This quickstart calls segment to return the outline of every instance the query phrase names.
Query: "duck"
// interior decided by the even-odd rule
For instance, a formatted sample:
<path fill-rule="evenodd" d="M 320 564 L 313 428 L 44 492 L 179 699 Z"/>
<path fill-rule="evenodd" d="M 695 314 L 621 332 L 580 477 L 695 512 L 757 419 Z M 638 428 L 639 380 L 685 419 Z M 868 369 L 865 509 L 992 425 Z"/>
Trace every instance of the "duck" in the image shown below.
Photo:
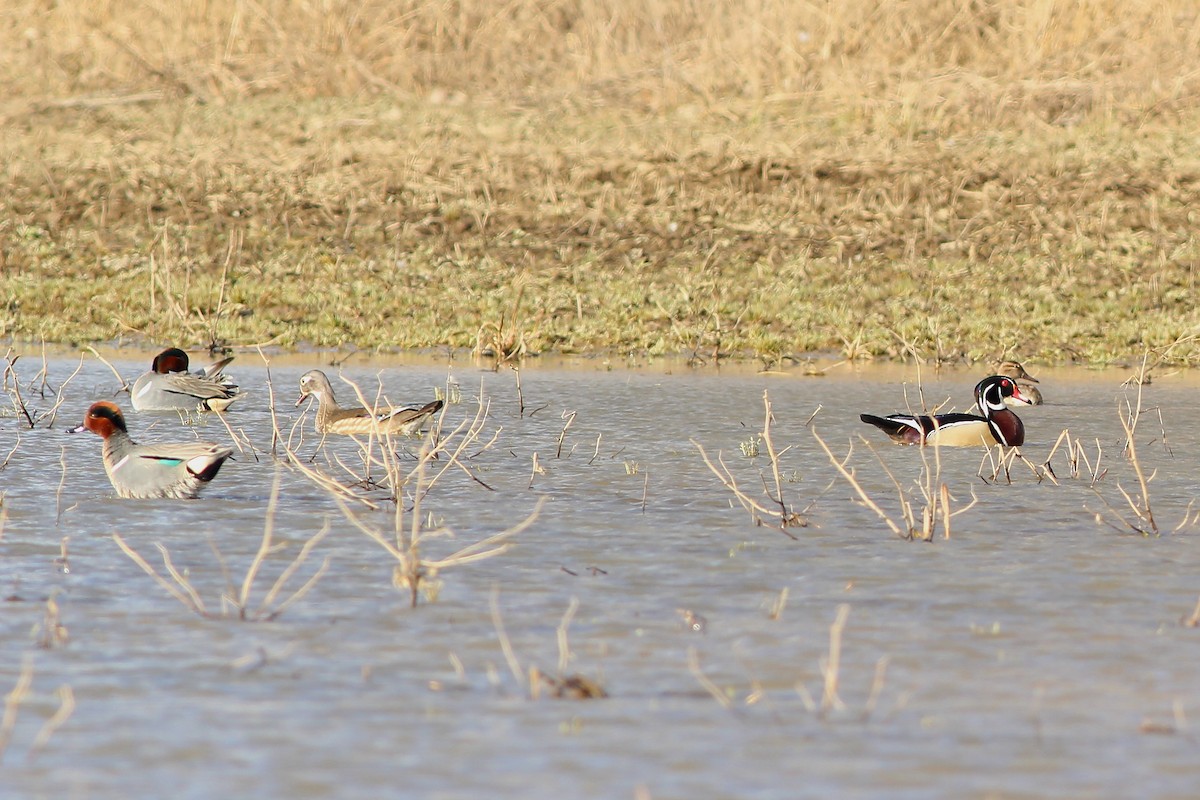
<path fill-rule="evenodd" d="M 317 399 L 316 430 L 322 434 L 396 434 L 409 435 L 417 432 L 444 404 L 442 400 L 436 400 L 419 407 L 397 408 L 387 412 L 377 413 L 361 407 L 343 407 L 339 405 L 327 376 L 320 370 L 311 370 L 300 377 L 300 396 L 295 404 L 298 408 L 310 395 Z"/>
<path fill-rule="evenodd" d="M 239 397 L 239 387 L 221 371 L 232 361 L 232 356 L 218 361 L 200 370 L 189 372 L 189 360 L 187 354 L 179 348 L 168 348 L 154 357 L 150 370 L 137 378 L 131 389 L 132 406 L 138 411 L 169 411 L 182 412 L 205 411 L 223 411 Z"/>
<path fill-rule="evenodd" d="M 1029 405 L 1042 405 L 1044 401 L 1042 394 L 1036 385 L 1039 381 L 1027 372 L 1021 363 L 1013 360 L 1007 360 L 1000 363 L 997 369 L 997 373 L 1015 379 L 1023 394 L 1029 401 Z"/>
<path fill-rule="evenodd" d="M 991 446 L 997 444 L 1008 446 L 1020 446 L 1025 442 L 1024 422 L 1008 407 L 1007 400 L 1012 399 L 1024 404 L 1031 404 L 1013 378 L 1006 375 L 992 375 L 979 382 L 974 391 L 977 407 L 981 415 L 961 413 L 952 413 L 933 415 L 894 414 L 882 417 L 861 413 L 860 419 L 881 429 L 895 441 L 902 444 L 936 444 L 940 446 Z"/>
<path fill-rule="evenodd" d="M 142 499 L 155 498 L 192 499 L 216 476 L 224 463 L 232 454 L 232 448 L 212 443 L 192 442 L 139 445 L 131 438 L 122 412 L 116 403 L 101 401 L 90 406 L 81 425 L 68 432 L 75 433 L 91 431 L 104 439 L 103 463 L 110 482 L 121 498 Z"/>

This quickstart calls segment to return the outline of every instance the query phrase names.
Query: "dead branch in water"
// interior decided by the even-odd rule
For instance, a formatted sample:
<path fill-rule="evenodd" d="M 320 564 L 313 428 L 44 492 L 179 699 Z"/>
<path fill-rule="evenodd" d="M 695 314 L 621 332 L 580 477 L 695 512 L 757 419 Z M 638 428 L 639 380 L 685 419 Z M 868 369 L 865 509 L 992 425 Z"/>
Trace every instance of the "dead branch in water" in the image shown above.
<path fill-rule="evenodd" d="M 803 515 L 807 508 L 798 512 L 785 501 L 783 488 L 784 482 L 779 464 L 780 459 L 791 447 L 777 451 L 773 442 L 771 431 L 774 418 L 768 392 L 763 391 L 764 422 L 758 438 L 766 448 L 772 485 L 768 484 L 767 474 L 760 469 L 760 477 L 767 502 L 763 502 L 749 494 L 739 486 L 737 479 L 718 451 L 716 464 L 700 443 L 693 439 L 689 440 L 698 450 L 705 464 L 748 512 L 756 525 L 763 525 L 767 519 L 783 533 L 794 540 L 798 538 L 787 529 L 793 527 L 805 527 L 809 523 Z"/>

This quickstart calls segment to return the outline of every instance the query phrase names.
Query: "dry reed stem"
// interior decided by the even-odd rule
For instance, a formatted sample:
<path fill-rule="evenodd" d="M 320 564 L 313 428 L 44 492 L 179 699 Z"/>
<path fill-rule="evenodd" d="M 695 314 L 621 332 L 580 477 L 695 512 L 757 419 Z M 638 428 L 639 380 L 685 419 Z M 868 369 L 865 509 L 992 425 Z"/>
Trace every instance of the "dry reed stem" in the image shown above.
<path fill-rule="evenodd" d="M 188 584 L 185 590 L 181 590 L 176 584 L 163 578 L 154 567 L 149 564 L 139 553 L 127 544 L 119 534 L 113 534 L 113 539 L 127 556 L 145 572 L 154 579 L 156 583 L 187 608 L 200 616 L 209 616 L 202 600 L 192 587 Z M 164 560 L 168 557 L 164 551 Z M 163 548 L 159 545 L 161 553 Z"/>
<path fill-rule="evenodd" d="M 1181 622 L 1185 627 L 1195 627 L 1200 626 L 1200 599 L 1198 599 L 1195 607 L 1190 615 L 1182 619 Z"/>
<path fill-rule="evenodd" d="M 1172 449 L 1168 442 L 1165 427 L 1165 423 L 1162 416 L 1162 410 L 1160 406 L 1153 409 L 1155 411 L 1159 422 L 1160 434 L 1160 440 L 1163 448 L 1169 456 L 1173 456 L 1174 454 Z"/>
<path fill-rule="evenodd" d="M 70 719 L 76 707 L 73 690 L 69 685 L 63 684 L 57 689 L 56 694 L 59 699 L 59 707 L 52 716 L 43 723 L 30 746 L 29 757 L 33 757 L 45 747 L 58 729 Z"/>
<path fill-rule="evenodd" d="M 13 363 L 21 357 L 18 355 L 14 355 L 14 350 L 11 345 L 7 347 L 4 358 L 6 363 L 6 367 L 0 377 L 3 381 L 3 389 L 7 392 L 11 391 L 9 385 L 11 380 L 15 379 L 15 373 L 12 368 Z"/>
<path fill-rule="evenodd" d="M 504 626 L 499 604 L 499 588 L 494 588 L 489 597 L 489 606 L 492 620 L 505 661 L 518 685 L 522 687 L 523 692 L 532 690 L 532 684 L 528 683 Z"/>
<path fill-rule="evenodd" d="M 814 427 L 811 433 L 835 468 L 839 473 L 853 488 L 863 503 L 885 522 L 895 535 L 901 538 L 910 538 L 912 534 L 906 534 L 876 502 L 868 494 L 856 478 L 853 469 L 847 469 L 845 464 L 853 453 L 853 441 L 850 445 L 850 449 L 843 460 L 838 459 L 817 432 Z"/>
<path fill-rule="evenodd" d="M 205 616 L 209 615 L 196 588 L 192 585 L 188 576 L 176 568 L 168 550 L 164 544 L 154 543 L 163 560 L 163 566 L 174 582 L 188 598 L 187 605 Z M 124 550 L 124 542 L 119 542 Z M 147 563 L 143 560 L 143 564 Z"/>
<path fill-rule="evenodd" d="M 777 513 L 772 509 L 768 508 L 743 491 L 738 485 L 736 477 L 725 463 L 722 456 L 718 453 L 719 468 L 714 464 L 701 444 L 693 439 L 688 440 L 698 449 L 705 464 L 751 515 L 752 519 L 756 525 L 763 525 L 763 519 L 774 517 Z M 782 532 L 791 538 L 796 539 L 794 535 L 781 528 Z"/>
<path fill-rule="evenodd" d="M 835 619 L 830 628 L 829 656 L 821 661 L 820 668 L 825 683 L 818 718 L 825 718 L 831 710 L 840 710 L 846 708 L 838 694 L 842 640 L 842 636 L 850 611 L 849 604 L 839 604 Z"/>
<path fill-rule="evenodd" d="M 1178 533 L 1187 528 L 1195 525 L 1200 522 L 1200 510 L 1194 508 L 1196 499 L 1192 498 L 1186 507 L 1180 521 L 1175 528 L 1172 529 L 1172 533 Z"/>
<path fill-rule="evenodd" d="M 878 658 L 868 699 L 864 706 L 861 717 L 862 721 L 868 721 L 875 709 L 883 690 L 887 670 L 890 660 L 887 656 Z"/>
<path fill-rule="evenodd" d="M 1101 469 L 1103 450 L 1100 440 L 1096 438 L 1096 457 L 1094 465 L 1087 455 L 1082 441 L 1072 438 L 1068 429 L 1063 429 L 1042 466 L 1043 471 L 1047 474 L 1057 483 L 1056 477 L 1052 465 L 1052 459 L 1060 447 L 1065 443 L 1069 473 L 1072 478 L 1078 478 L 1084 471 L 1080 466 L 1081 461 L 1086 469 L 1092 488 L 1107 473 L 1107 469 Z"/>
<path fill-rule="evenodd" d="M 1146 378 L 1146 366 L 1148 355 L 1148 350 L 1143 356 L 1139 372 L 1132 380 L 1137 385 L 1136 403 L 1132 408 L 1126 395 L 1125 402 L 1128 419 L 1123 416 L 1123 427 L 1126 432 L 1125 446 L 1123 452 L 1127 451 L 1132 445 L 1132 435 L 1136 430 L 1142 411 L 1143 388 L 1148 382 Z"/>
<path fill-rule="evenodd" d="M 1068 462 L 1072 469 L 1072 477 L 1076 477 L 1079 472 L 1073 458 L 1074 452 L 1074 448 L 1070 436 L 1069 429 L 1063 429 L 1041 465 L 1042 472 L 1047 475 L 1058 485 L 1057 476 L 1052 467 L 1052 460 L 1065 440 L 1068 454 Z"/>
<path fill-rule="evenodd" d="M 326 556 L 321 565 L 299 588 L 295 590 L 284 600 L 276 605 L 276 600 L 283 588 L 293 575 L 311 554 L 312 549 L 326 536 L 332 527 L 327 519 L 321 530 L 315 535 L 306 540 L 296 558 L 285 568 L 264 597 L 261 605 L 262 609 L 273 608 L 265 619 L 272 620 L 278 617 L 307 594 L 325 574 L 330 563 L 330 557 Z"/>
<path fill-rule="evenodd" d="M 20 706 L 28 694 L 32 685 L 34 673 L 34 664 L 33 657 L 27 654 L 23 657 L 20 672 L 15 685 L 5 697 L 3 715 L 0 719 L 0 762 L 9 746 L 16 723 Z"/>
<path fill-rule="evenodd" d="M 0 471 L 7 467 L 12 458 L 17 451 L 21 443 L 21 437 L 19 431 L 15 435 L 15 442 L 12 448 L 0 463 Z"/>
<path fill-rule="evenodd" d="M 256 461 L 258 460 L 256 451 L 248 437 L 244 435 L 240 436 L 237 434 L 229 423 L 224 412 L 218 411 L 212 411 L 210 412 L 204 412 L 209 416 L 215 416 L 222 423 L 239 454 L 244 454 L 246 446 L 250 449 Z"/>
<path fill-rule="evenodd" d="M 54 562 L 56 566 L 62 574 L 69 574 L 71 571 L 69 556 L 69 546 L 70 536 L 63 536 L 60 541 L 60 553 Z"/>
<path fill-rule="evenodd" d="M 774 488 L 773 495 L 765 474 L 760 470 L 759 474 L 763 485 L 763 493 L 772 505 L 778 506 L 778 510 L 768 507 L 749 495 L 739 487 L 737 480 L 719 452 L 717 456 L 719 467 L 714 463 L 700 443 L 693 439 L 688 439 L 699 451 L 705 464 L 748 512 L 756 525 L 763 525 L 765 519 L 771 519 L 780 531 L 793 540 L 798 538 L 787 529 L 795 526 L 804 527 L 808 524 L 803 515 L 803 511 L 798 512 L 789 507 L 783 496 L 783 482 L 778 461 L 791 447 L 776 451 L 771 434 L 771 429 L 774 418 L 768 392 L 764 390 L 763 396 L 764 412 L 763 430 L 757 433 L 758 437 L 766 447 Z M 645 507 L 645 491 L 643 497 L 643 511 Z M 645 487 L 648 491 L 648 474 Z"/>
<path fill-rule="evenodd" d="M 539 464 L 538 453 L 535 451 L 532 455 L 532 467 L 527 489 L 532 489 L 536 476 L 546 474 L 545 469 Z"/>
<path fill-rule="evenodd" d="M 209 611 L 201 596 L 187 576 L 176 568 L 166 547 L 158 542 L 155 546 L 162 555 L 164 568 L 172 580 L 168 581 L 118 534 L 113 534 L 113 538 L 125 554 L 164 589 L 192 612 L 209 619 L 228 618 L 227 603 L 234 608 L 236 619 L 254 622 L 273 621 L 307 594 L 328 570 L 330 560 L 328 556 L 307 580 L 282 602 L 276 602 L 284 587 L 310 555 L 315 547 L 330 531 L 328 519 L 320 531 L 305 541 L 297 555 L 281 572 L 256 608 L 251 609 L 250 598 L 253 586 L 267 558 L 280 548 L 273 545 L 274 517 L 277 509 L 280 477 L 277 472 L 265 518 L 263 535 L 239 588 L 235 587 L 224 558 L 210 536 L 209 543 L 228 588 L 221 596 L 222 614 Z"/>
<path fill-rule="evenodd" d="M 777 453 L 773 444 L 771 433 L 771 426 L 774 419 L 768 392 L 764 390 L 763 394 L 764 414 L 764 423 L 761 435 L 763 441 L 766 446 L 775 486 L 775 496 L 770 498 L 779 505 L 779 511 L 780 527 L 785 528 L 791 525 L 798 525 L 802 527 L 806 524 L 800 515 L 792 511 L 784 501 L 782 481 L 779 468 L 779 458 L 791 448 L 786 448 L 781 452 Z"/>
<path fill-rule="evenodd" d="M 784 587 L 776 598 L 771 604 L 768 610 L 768 618 L 774 621 L 780 620 L 785 609 L 789 595 L 789 587 Z"/>
<path fill-rule="evenodd" d="M 515 384 L 518 406 L 518 417 L 524 418 L 525 406 L 521 381 L 520 368 L 514 364 L 511 368 L 515 376 Z"/>
<path fill-rule="evenodd" d="M 38 418 L 38 423 L 49 417 L 49 422 L 46 428 L 52 428 L 56 420 L 57 413 L 65 400 L 64 391 L 74 378 L 78 375 L 82 368 L 84 361 L 82 354 L 79 363 L 75 369 L 61 385 L 56 393 L 56 398 L 55 402 L 50 409 L 42 413 Z M 45 366 L 43 366 L 43 375 L 45 371 Z M 44 353 L 42 358 L 45 359 Z"/>
<path fill-rule="evenodd" d="M 465 546 L 448 556 L 438 559 L 426 559 L 420 553 L 425 541 L 432 537 L 453 537 L 453 531 L 445 526 L 426 532 L 421 513 L 421 503 L 434 483 L 459 457 L 472 436 L 478 433 L 479 416 L 474 420 L 466 420 L 451 434 L 435 445 L 430 439 L 425 439 L 416 465 L 402 480 L 394 458 L 385 463 L 391 485 L 398 486 L 413 480 L 413 505 L 406 525 L 404 504 L 396 500 L 391 537 L 363 520 L 344 501 L 339 493 L 334 493 L 334 499 L 346 519 L 363 533 L 383 547 L 396 561 L 393 579 L 397 587 L 409 589 L 411 607 L 417 606 L 423 584 L 434 580 L 440 571 L 502 554 L 508 550 L 511 544 L 507 540 L 528 528 L 538 517 L 546 498 L 540 498 L 534 509 L 524 520 L 484 539 Z M 437 453 L 448 453 L 449 462 L 430 480 L 426 478 L 426 466 Z M 449 451 L 447 445 L 458 438 L 454 451 Z"/>
<path fill-rule="evenodd" d="M 37 642 L 38 646 L 43 649 L 50 649 L 65 644 L 69 638 L 67 629 L 61 622 L 61 608 L 58 603 L 55 595 L 57 591 L 47 598 L 42 620 L 40 635 Z M 65 552 L 65 544 L 61 549 Z"/>
<path fill-rule="evenodd" d="M 1003 472 L 1007 484 L 1012 485 L 1011 469 L 1014 462 L 1019 462 L 1028 467 L 1039 483 L 1045 478 L 1049 478 L 1053 484 L 1058 485 L 1058 481 L 1051 471 L 1040 469 L 1021 453 L 1019 449 L 1014 447 L 1008 448 L 1001 445 L 996 445 L 987 449 L 981 460 L 977 475 L 986 483 L 995 483 Z M 991 476 L 984 476 L 984 466 L 986 462 L 991 468 Z M 1044 464 L 1049 462 L 1049 457 Z"/>
<path fill-rule="evenodd" d="M 1148 487 L 1149 479 L 1145 474 L 1138 457 L 1134 437 L 1134 432 L 1140 415 L 1141 401 L 1141 387 L 1139 383 L 1137 410 L 1132 413 L 1131 419 L 1127 419 L 1125 414 L 1118 413 L 1126 438 L 1126 453 L 1134 469 L 1140 488 L 1140 493 L 1137 502 L 1118 483 L 1117 487 L 1135 514 L 1156 536 L 1160 533 L 1152 511 Z M 1145 529 L 1140 530 L 1135 526 L 1131 526 L 1145 534 Z"/>
<path fill-rule="evenodd" d="M 103 364 L 108 367 L 117 379 L 120 384 L 120 388 L 119 392 L 129 392 L 130 386 L 113 364 L 101 355 L 94 346 L 89 345 L 85 348 Z"/>
<path fill-rule="evenodd" d="M 449 469 L 455 467 L 462 471 L 477 484 L 490 491 L 495 491 L 467 467 L 464 463 L 491 449 L 498 440 L 503 428 L 497 428 L 492 437 L 469 456 L 463 455 L 467 447 L 478 442 L 490 412 L 490 398 L 485 400 L 481 393 L 475 416 L 465 420 L 443 438 L 436 448 L 430 452 L 430 458 L 444 452 L 448 455 L 446 462 L 438 472 L 426 484 L 425 493 L 432 489 Z M 452 450 L 448 447 L 451 442 L 457 442 Z"/>
<path fill-rule="evenodd" d="M 688 646 L 688 667 L 690 672 L 705 691 L 716 700 L 721 707 L 726 710 L 731 710 L 733 706 L 731 698 L 724 692 L 704 673 L 699 660 L 698 652 L 694 646 Z"/>
<path fill-rule="evenodd" d="M 921 479 L 918 484 L 924 500 L 922 511 L 921 540 L 929 542 L 933 539 L 942 499 L 948 497 L 945 485 L 941 483 L 941 446 L 935 441 L 932 449 L 934 456 L 934 469 L 930 469 L 928 456 L 929 446 L 920 447 L 922 466 Z M 882 461 L 878 452 L 872 448 L 878 458 Z M 949 539 L 949 530 L 945 534 Z M 950 517 L 947 509 L 946 518 Z"/>
<path fill-rule="evenodd" d="M 237 595 L 236 605 L 238 609 L 240 617 L 244 619 L 254 581 L 263 563 L 271 551 L 273 529 L 278 500 L 281 478 L 281 472 L 276 471 L 266 512 L 260 545 L 246 572 L 241 588 Z"/>
<path fill-rule="evenodd" d="M 435 573 L 447 568 L 471 563 L 498 555 L 507 551 L 512 546 L 506 540 L 528 529 L 538 517 L 547 498 L 541 497 L 536 504 L 533 511 L 518 523 L 486 538 L 463 547 L 448 556 L 439 559 L 423 561 L 431 576 Z M 426 535 L 453 535 L 448 527 Z"/>
<path fill-rule="evenodd" d="M 557 438 L 555 459 L 562 458 L 562 448 L 567 431 L 575 420 L 578 412 L 574 411 L 569 412 L 564 410 L 561 415 L 564 420 L 564 424 Z M 568 458 L 575 451 L 573 446 L 571 452 L 568 454 Z"/>
<path fill-rule="evenodd" d="M 319 487 L 335 495 L 360 503 L 373 510 L 378 510 L 381 506 L 368 498 L 358 494 L 322 472 L 309 466 L 292 450 L 285 445 L 284 451 L 293 467 Z"/>
<path fill-rule="evenodd" d="M 577 597 L 572 597 L 566 610 L 556 630 L 559 656 L 557 666 L 559 676 L 565 675 L 570 662 L 571 656 L 568 640 L 568 629 L 579 607 L 579 601 Z"/>
<path fill-rule="evenodd" d="M 948 541 L 951 537 L 951 522 L 953 515 L 950 510 L 950 502 L 951 498 L 947 484 L 941 482 L 939 495 L 940 503 L 940 509 L 942 512 L 942 521 L 944 537 Z"/>
<path fill-rule="evenodd" d="M 21 356 L 13 356 L 11 347 L 6 356 L 6 367 L 4 373 L 4 385 L 16 410 L 24 417 L 28 428 L 32 429 L 49 419 L 48 428 L 53 428 L 57 414 L 65 399 L 63 391 L 80 372 L 83 365 L 83 355 L 76 368 L 57 390 L 48 385 L 48 361 L 45 342 L 43 340 L 41 367 L 29 384 L 30 389 L 44 399 L 47 391 L 54 395 L 54 402 L 48 410 L 31 412 L 21 393 L 21 380 L 15 369 L 16 362 Z M 40 382 L 40 389 L 33 386 Z"/>
<path fill-rule="evenodd" d="M 347 465 L 336 453 L 331 456 L 333 462 L 343 470 L 354 486 L 386 488 L 395 502 L 400 502 L 400 492 L 429 461 L 441 459 L 442 454 L 448 454 L 445 464 L 432 479 L 424 484 L 424 493 L 430 491 L 448 470 L 456 467 L 485 489 L 493 490 L 464 463 L 494 446 L 502 429 L 498 429 L 490 440 L 469 457 L 464 455 L 465 448 L 477 442 L 486 424 L 491 401 L 482 394 L 482 387 L 475 417 L 465 419 L 452 431 L 445 433 L 441 428 L 444 412 L 427 435 L 416 467 L 405 475 L 394 469 L 396 451 L 392 443 L 397 439 L 391 433 L 369 434 L 365 443 L 356 436 L 349 437 L 359 444 L 359 453 L 364 469 L 360 471 Z M 357 498 L 372 507 L 376 506 L 325 473 L 302 464 L 292 448 L 290 438 L 284 448 L 290 459 L 306 476 L 327 490 L 336 484 L 344 496 Z M 343 376 L 343 381 L 351 386 L 363 407 L 370 407 L 358 386 Z M 386 476 L 378 481 L 371 474 L 374 467 L 382 468 Z"/>
<path fill-rule="evenodd" d="M 34 428 L 35 424 L 22 397 L 20 389 L 20 381 L 15 370 L 15 364 L 22 356 L 5 355 L 6 364 L 4 372 L 4 384 L 8 387 L 11 375 L 11 386 L 8 390 L 14 409 L 25 418 L 30 429 Z"/>

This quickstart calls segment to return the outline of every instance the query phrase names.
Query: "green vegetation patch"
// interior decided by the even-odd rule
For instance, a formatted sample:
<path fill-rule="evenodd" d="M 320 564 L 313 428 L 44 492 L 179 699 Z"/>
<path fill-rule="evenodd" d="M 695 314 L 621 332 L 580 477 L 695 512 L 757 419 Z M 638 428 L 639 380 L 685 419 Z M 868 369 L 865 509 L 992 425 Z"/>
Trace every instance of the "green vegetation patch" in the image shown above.
<path fill-rule="evenodd" d="M 959 4 L 922 0 L 923 13 L 848 4 L 842 17 L 810 18 L 788 6 L 761 9 L 780 26 L 703 41 L 675 5 L 608 16 L 567 6 L 488 22 L 515 64 L 479 51 L 485 40 L 452 34 L 472 16 L 438 21 L 426 5 L 333 38 L 350 50 L 316 53 L 330 41 L 299 36 L 305 23 L 325 29 L 342 17 L 306 7 L 272 27 L 248 18 L 218 64 L 209 58 L 226 4 L 149 21 L 176 49 L 152 53 L 136 46 L 136 12 L 110 3 L 87 22 L 31 9 L 28 28 L 0 28 L 0 44 L 10 42 L 15 92 L 1 105 L 0 152 L 7 187 L 0 199 L 0 335 L 26 339 L 380 348 L 472 347 L 534 351 L 626 351 L 756 357 L 766 362 L 813 353 L 896 357 L 912 351 L 973 360 L 1013 353 L 1034 360 L 1108 362 L 1158 347 L 1179 364 L 1194 361 L 1200 129 L 1188 55 L 1197 45 L 1168 26 L 1074 3 L 1039 11 L 1010 0 L 964 11 Z M 696 48 L 657 77 L 644 65 L 662 62 L 662 25 Z M 803 31 L 792 52 L 764 47 L 763 30 Z M 867 38 L 862 26 L 892 26 L 897 41 Z M 549 57 L 574 59 L 572 71 L 547 69 Z M 1089 36 L 1079 36 L 1073 10 L 1087 12 Z M 281 59 L 274 36 L 286 34 L 292 60 Z M 621 31 L 622 44 L 583 35 Z M 406 67 L 384 53 L 412 54 Z M 1180 4 L 1172 19 L 1196 15 Z M 715 3 L 709 16 L 735 11 Z"/>

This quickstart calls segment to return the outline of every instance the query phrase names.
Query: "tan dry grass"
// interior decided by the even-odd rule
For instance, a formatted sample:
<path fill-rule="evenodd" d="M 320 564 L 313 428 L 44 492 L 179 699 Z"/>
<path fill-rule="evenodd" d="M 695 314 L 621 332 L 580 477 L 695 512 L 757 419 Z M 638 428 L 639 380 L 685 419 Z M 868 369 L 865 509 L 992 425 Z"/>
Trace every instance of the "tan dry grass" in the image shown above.
<path fill-rule="evenodd" d="M 658 106 L 689 99 L 818 92 L 834 97 L 880 98 L 894 91 L 919 104 L 935 98 L 911 83 L 945 75 L 944 86 L 993 109 L 1037 99 L 1047 115 L 1086 112 L 1090 107 L 1132 97 L 1143 103 L 1147 86 L 1162 100 L 1194 89 L 1200 22 L 1195 4 L 1181 0 L 1146 0 L 1133 9 L 1119 0 L 851 0 L 805 3 L 777 0 L 690 2 L 683 0 L 511 0 L 502 4 L 480 0 L 217 0 L 164 4 L 101 0 L 49 4 L 35 0 L 17 0 L 0 19 L 8 89 L 51 96 L 142 86 L 215 99 L 266 91 L 342 96 L 362 91 L 495 93 L 543 101 L 547 93 L 625 97 Z"/>
<path fill-rule="evenodd" d="M 161 9 L 117 3 L 15 4 L 0 17 L 0 72 L 11 93 L 0 105 L 0 158 L 8 190 L 0 200 L 1 335 L 59 340 L 115 338 L 403 347 L 479 346 L 481 333 L 501 327 L 532 350 L 630 349 L 756 354 L 767 360 L 814 349 L 902 355 L 904 343 L 952 357 L 991 358 L 1011 348 L 1046 359 L 1103 360 L 1170 344 L 1197 329 L 1193 274 L 1200 251 L 1192 231 L 1200 186 L 1197 97 L 1200 18 L 1191 3 L 1151 1 L 1132 13 L 1116 2 L 1032 0 L 710 4 L 651 3 L 258 3 L 214 0 Z M 150 308 L 151 285 L 179 294 Z M 1171 351 L 1173 361 L 1195 360 L 1191 345 Z"/>

